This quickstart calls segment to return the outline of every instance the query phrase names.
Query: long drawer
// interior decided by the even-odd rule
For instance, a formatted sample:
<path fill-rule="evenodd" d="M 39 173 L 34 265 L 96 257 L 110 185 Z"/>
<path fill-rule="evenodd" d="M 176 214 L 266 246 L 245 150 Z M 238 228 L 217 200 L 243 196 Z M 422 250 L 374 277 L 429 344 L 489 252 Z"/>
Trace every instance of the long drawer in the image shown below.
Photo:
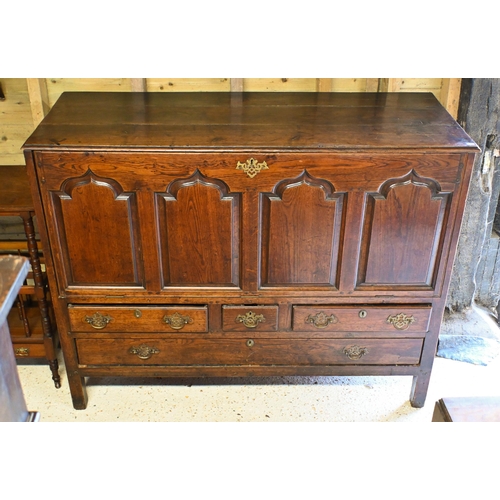
<path fill-rule="evenodd" d="M 236 338 L 230 339 L 156 338 L 76 339 L 79 363 L 83 365 L 270 365 L 340 365 L 360 364 L 393 365 L 407 364 L 414 365 L 419 363 L 423 339 L 343 339 L 264 339 Z"/>
<path fill-rule="evenodd" d="M 393 332 L 424 333 L 428 330 L 431 311 L 431 305 L 408 305 L 394 306 L 293 306 L 293 330 L 308 332 L 316 331 L 335 332 Z"/>
<path fill-rule="evenodd" d="M 188 307 L 182 306 L 157 307 L 153 306 L 72 306 L 68 307 L 71 332 L 108 332 L 112 333 L 121 332 L 155 332 L 160 333 L 191 332 L 202 333 L 208 331 L 208 315 L 206 306 L 192 306 Z"/>

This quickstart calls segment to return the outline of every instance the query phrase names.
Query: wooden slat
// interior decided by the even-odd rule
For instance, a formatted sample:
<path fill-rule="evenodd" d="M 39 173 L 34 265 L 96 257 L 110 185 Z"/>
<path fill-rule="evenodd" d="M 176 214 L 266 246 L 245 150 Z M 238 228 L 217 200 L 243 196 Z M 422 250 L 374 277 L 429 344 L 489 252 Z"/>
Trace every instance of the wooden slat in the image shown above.
<path fill-rule="evenodd" d="M 230 91 L 230 79 L 226 78 L 194 78 L 190 79 L 172 78 L 147 78 L 147 90 L 154 92 L 203 92 L 212 91 L 219 92 Z"/>
<path fill-rule="evenodd" d="M 147 90 L 147 82 L 145 78 L 131 78 L 130 81 L 131 87 L 131 91 L 138 92 L 146 92 Z"/>
<path fill-rule="evenodd" d="M 50 107 L 52 106 L 58 99 L 62 92 L 69 91 L 131 91 L 131 78 L 78 78 L 74 79 L 70 78 L 48 78 L 46 81 L 48 91 Z"/>
<path fill-rule="evenodd" d="M 377 78 L 367 78 L 366 81 L 366 92 L 377 92 L 379 87 L 379 79 Z"/>
<path fill-rule="evenodd" d="M 400 78 L 389 78 L 388 81 L 388 87 L 387 91 L 390 92 L 396 92 L 401 91 L 401 89 L 404 79 Z"/>
<path fill-rule="evenodd" d="M 441 91 L 441 96 L 440 101 L 445 107 L 452 116 L 456 119 L 458 114 L 458 109 L 460 93 L 461 85 L 461 78 L 449 78 L 443 80 Z"/>
<path fill-rule="evenodd" d="M 313 78 L 249 78 L 244 80 L 245 91 L 274 91 L 306 92 L 317 91 L 317 79 Z"/>
<path fill-rule="evenodd" d="M 231 78 L 230 81 L 230 88 L 231 92 L 242 92 L 244 88 L 243 82 L 243 78 Z"/>
<path fill-rule="evenodd" d="M 331 92 L 332 90 L 332 79 L 328 78 L 318 78 L 317 81 L 317 88 L 318 92 Z"/>
<path fill-rule="evenodd" d="M 46 81 L 45 79 L 35 78 L 28 78 L 27 83 L 30 100 L 33 123 L 35 127 L 39 124 L 46 115 L 50 109 L 48 93 Z"/>

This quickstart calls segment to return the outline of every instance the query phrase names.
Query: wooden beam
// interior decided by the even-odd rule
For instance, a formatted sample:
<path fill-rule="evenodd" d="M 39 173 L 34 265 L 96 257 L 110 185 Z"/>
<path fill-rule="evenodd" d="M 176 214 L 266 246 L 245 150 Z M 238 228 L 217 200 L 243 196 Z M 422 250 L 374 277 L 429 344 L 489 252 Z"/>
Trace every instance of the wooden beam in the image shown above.
<path fill-rule="evenodd" d="M 230 81 L 230 91 L 233 92 L 242 92 L 243 90 L 243 78 L 231 78 Z"/>
<path fill-rule="evenodd" d="M 130 80 L 131 86 L 131 90 L 134 92 L 146 92 L 147 90 L 147 82 L 145 78 L 131 78 Z"/>
<path fill-rule="evenodd" d="M 457 78 L 450 78 L 448 79 L 443 79 L 443 82 L 441 90 L 441 97 L 440 101 L 445 107 L 450 114 L 456 119 L 458 114 L 459 98 L 460 97 L 461 81 L 463 79 Z"/>
<path fill-rule="evenodd" d="M 330 78 L 318 78 L 317 81 L 317 91 L 320 92 L 331 92 L 332 90 L 332 79 Z"/>
<path fill-rule="evenodd" d="M 34 126 L 36 127 L 46 115 L 50 109 L 48 92 L 47 88 L 46 79 L 32 78 L 27 78 L 27 84 L 33 121 Z"/>
<path fill-rule="evenodd" d="M 388 81 L 388 92 L 397 92 L 401 91 L 403 80 L 402 78 L 389 78 Z"/>
<path fill-rule="evenodd" d="M 366 81 L 366 92 L 378 92 L 379 90 L 379 80 L 381 79 L 375 78 L 367 78 Z"/>

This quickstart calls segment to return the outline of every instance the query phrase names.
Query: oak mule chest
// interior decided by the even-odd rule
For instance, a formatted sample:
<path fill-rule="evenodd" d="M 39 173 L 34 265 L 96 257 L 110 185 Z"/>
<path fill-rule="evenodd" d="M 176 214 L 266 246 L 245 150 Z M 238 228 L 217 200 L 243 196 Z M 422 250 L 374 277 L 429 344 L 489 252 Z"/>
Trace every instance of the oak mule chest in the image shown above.
<path fill-rule="evenodd" d="M 73 404 L 76 409 L 86 408 L 85 376 L 170 376 L 403 375 L 414 377 L 409 401 L 416 407 L 424 405 L 475 153 L 478 147 L 430 93 L 115 93 L 64 93 L 23 147 L 39 225 Z"/>

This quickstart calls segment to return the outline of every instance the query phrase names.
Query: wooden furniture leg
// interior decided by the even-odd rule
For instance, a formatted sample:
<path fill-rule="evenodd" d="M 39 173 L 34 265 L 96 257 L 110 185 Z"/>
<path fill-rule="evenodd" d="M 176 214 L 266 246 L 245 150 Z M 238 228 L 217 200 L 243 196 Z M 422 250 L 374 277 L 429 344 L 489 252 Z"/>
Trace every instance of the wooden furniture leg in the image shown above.
<path fill-rule="evenodd" d="M 28 251 L 30 255 L 30 259 L 33 272 L 33 278 L 35 286 L 35 292 L 40 313 L 42 320 L 42 326 L 44 334 L 44 345 L 53 380 L 56 388 L 61 388 L 61 383 L 60 376 L 58 372 L 58 362 L 55 351 L 54 345 L 53 332 L 48 309 L 46 297 L 46 288 L 41 267 L 36 239 L 36 235 L 31 211 L 20 214 L 23 221 L 25 233 L 27 238 Z"/>

